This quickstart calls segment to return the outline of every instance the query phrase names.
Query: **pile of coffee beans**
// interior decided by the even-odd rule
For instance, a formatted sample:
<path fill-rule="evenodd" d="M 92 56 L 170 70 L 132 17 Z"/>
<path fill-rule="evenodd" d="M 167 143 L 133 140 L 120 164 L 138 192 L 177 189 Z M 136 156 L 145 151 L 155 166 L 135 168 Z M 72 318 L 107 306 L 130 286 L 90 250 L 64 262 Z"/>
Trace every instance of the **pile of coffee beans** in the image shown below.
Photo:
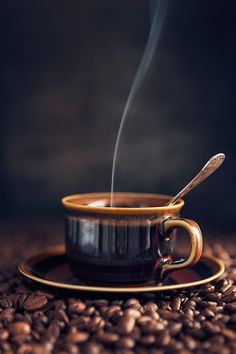
<path fill-rule="evenodd" d="M 223 259 L 227 268 L 226 272 L 216 281 L 200 287 L 171 292 L 138 294 L 112 296 L 87 293 L 62 293 L 57 290 L 41 288 L 34 284 L 29 284 L 13 269 L 5 270 L 0 273 L 0 353 L 36 354 L 65 353 L 78 354 L 82 353 L 95 354 L 101 353 L 106 354 L 114 353 L 121 354 L 148 354 L 177 353 L 181 354 L 200 353 L 230 354 L 236 352 L 236 266 L 236 244 L 231 243 L 228 253 L 220 244 L 210 245 L 206 251 Z"/>

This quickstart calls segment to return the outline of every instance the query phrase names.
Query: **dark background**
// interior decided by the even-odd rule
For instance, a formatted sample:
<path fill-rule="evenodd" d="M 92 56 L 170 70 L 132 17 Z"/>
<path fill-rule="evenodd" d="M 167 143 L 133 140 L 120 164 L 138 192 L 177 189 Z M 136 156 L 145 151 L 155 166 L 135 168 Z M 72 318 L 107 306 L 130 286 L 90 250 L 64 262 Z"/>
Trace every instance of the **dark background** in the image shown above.
<path fill-rule="evenodd" d="M 65 195 L 75 193 L 110 190 L 112 159 L 117 132 L 126 100 L 147 40 L 150 27 L 150 9 L 148 1 L 141 0 L 119 1 L 109 0 L 77 1 L 24 1 L 8 0 L 0 3 L 1 46 L 0 67 L 1 73 L 0 120 L 0 209 L 2 218 L 31 216 L 41 214 L 63 216 L 59 198 Z M 184 0 L 171 0 L 160 41 L 151 67 L 129 118 L 129 123 L 122 136 L 117 169 L 116 190 L 152 192 L 174 194 L 193 176 L 212 154 L 223 151 L 226 155 L 226 160 L 222 168 L 187 197 L 184 215 L 195 218 L 206 230 L 234 231 L 236 203 L 235 131 L 236 43 L 236 1 Z"/>

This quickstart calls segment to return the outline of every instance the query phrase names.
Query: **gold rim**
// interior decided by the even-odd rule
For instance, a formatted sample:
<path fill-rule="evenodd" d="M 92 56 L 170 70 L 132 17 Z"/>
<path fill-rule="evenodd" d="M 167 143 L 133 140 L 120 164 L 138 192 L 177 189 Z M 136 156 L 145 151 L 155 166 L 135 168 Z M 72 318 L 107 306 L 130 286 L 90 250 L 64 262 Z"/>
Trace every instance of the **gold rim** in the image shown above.
<path fill-rule="evenodd" d="M 184 202 L 181 198 L 176 204 L 168 206 L 150 207 L 130 207 L 132 208 L 124 207 L 113 207 L 97 206 L 93 206 L 81 204 L 76 204 L 71 201 L 75 199 L 80 199 L 82 200 L 88 198 L 97 199 L 106 198 L 110 198 L 110 193 L 104 192 L 106 193 L 95 193 L 77 194 L 71 195 L 64 197 L 61 201 L 64 207 L 70 210 L 77 211 L 83 211 L 99 213 L 120 214 L 120 213 L 127 214 L 133 213 L 134 214 L 149 214 L 155 212 L 172 211 L 176 211 L 182 209 Z M 145 193 L 133 193 L 119 192 L 114 194 L 114 196 L 120 198 L 124 197 L 135 198 L 139 197 L 141 200 L 147 198 L 156 198 L 166 200 L 166 199 L 170 200 L 173 196 L 163 194 Z"/>
<path fill-rule="evenodd" d="M 39 283 L 49 286 L 59 288 L 70 290 L 85 291 L 97 292 L 120 293 L 131 293 L 135 292 L 139 293 L 144 292 L 157 292 L 162 291 L 173 290 L 198 286 L 208 283 L 216 279 L 222 275 L 225 269 L 225 267 L 222 261 L 216 257 L 203 255 L 203 257 L 210 260 L 214 262 L 218 265 L 219 269 L 216 273 L 211 276 L 201 280 L 193 282 L 182 284 L 163 285 L 137 286 L 131 288 L 123 287 L 96 286 L 86 285 L 78 285 L 68 284 L 46 280 L 34 275 L 26 269 L 27 267 L 25 266 L 26 262 L 33 262 L 34 258 L 44 258 L 47 256 L 59 254 L 63 253 L 64 246 L 55 246 L 47 251 L 36 256 L 31 257 L 26 261 L 21 263 L 18 267 L 19 271 L 23 275 L 27 278 Z"/>

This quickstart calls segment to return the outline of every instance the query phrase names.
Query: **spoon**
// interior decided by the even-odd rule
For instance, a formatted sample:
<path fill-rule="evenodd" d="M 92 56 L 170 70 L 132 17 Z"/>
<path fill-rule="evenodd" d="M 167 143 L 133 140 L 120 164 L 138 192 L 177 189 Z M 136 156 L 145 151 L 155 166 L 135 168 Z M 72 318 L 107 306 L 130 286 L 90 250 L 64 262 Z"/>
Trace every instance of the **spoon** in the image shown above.
<path fill-rule="evenodd" d="M 223 162 L 225 158 L 225 154 L 221 153 L 218 153 L 210 158 L 208 161 L 200 171 L 184 188 L 167 203 L 166 206 L 175 204 L 175 203 L 194 188 L 202 182 L 219 168 Z"/>

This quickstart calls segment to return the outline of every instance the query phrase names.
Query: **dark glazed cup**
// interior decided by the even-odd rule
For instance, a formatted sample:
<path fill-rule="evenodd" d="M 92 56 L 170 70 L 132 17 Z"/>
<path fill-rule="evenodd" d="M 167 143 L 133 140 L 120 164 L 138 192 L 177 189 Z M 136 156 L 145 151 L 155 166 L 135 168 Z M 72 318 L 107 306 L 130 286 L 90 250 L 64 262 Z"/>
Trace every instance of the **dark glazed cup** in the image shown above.
<path fill-rule="evenodd" d="M 114 193 L 113 207 L 110 207 L 110 193 L 91 193 L 85 194 L 68 196 L 62 199 L 62 203 L 66 211 L 66 252 L 72 272 L 83 282 L 95 284 L 103 283 L 112 284 L 128 284 L 152 282 L 160 282 L 167 272 L 184 268 L 196 263 L 202 255 L 202 236 L 199 226 L 192 220 L 179 218 L 180 212 L 184 204 L 183 199 L 171 206 L 163 206 L 170 200 L 171 196 L 153 194 L 131 193 Z M 174 248 L 178 248 L 178 237 L 175 228 L 184 228 L 188 233 L 191 245 L 190 256 L 185 260 L 173 261 Z"/>

